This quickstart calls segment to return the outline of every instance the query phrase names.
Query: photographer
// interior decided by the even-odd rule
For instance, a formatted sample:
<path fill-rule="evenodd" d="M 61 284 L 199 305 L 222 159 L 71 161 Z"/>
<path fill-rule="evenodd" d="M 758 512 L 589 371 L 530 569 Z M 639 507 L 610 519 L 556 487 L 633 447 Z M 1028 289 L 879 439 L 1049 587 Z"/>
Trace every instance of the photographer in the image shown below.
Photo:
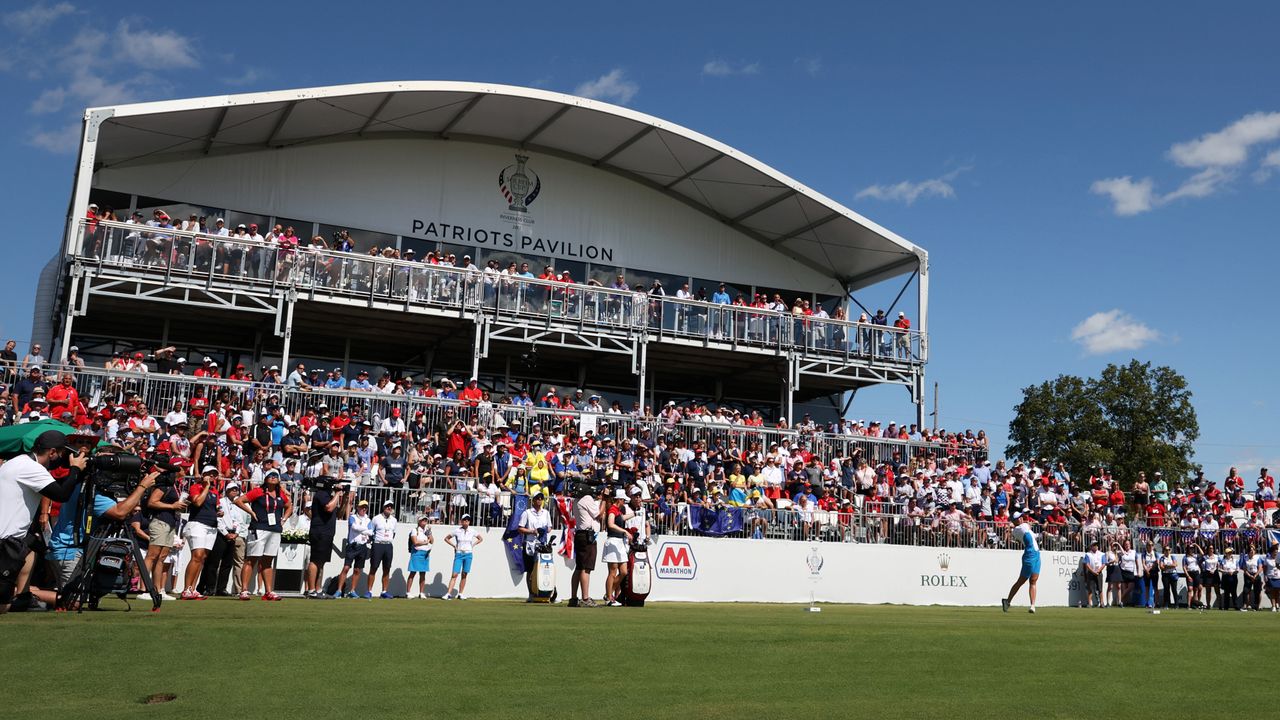
<path fill-rule="evenodd" d="M 34 559 L 31 542 L 39 538 L 31 535 L 32 521 L 42 496 L 57 502 L 66 502 L 77 487 L 78 473 L 86 467 L 87 455 L 83 453 L 68 454 L 66 436 L 58 430 L 48 430 L 34 438 L 30 452 L 7 460 L 0 468 L 0 614 L 7 613 L 17 591 L 24 591 Z M 49 472 L 50 468 L 59 467 L 65 459 L 69 468 L 67 475 L 56 481 Z"/>
<path fill-rule="evenodd" d="M 165 561 L 175 543 L 179 514 L 187 509 L 189 503 L 181 498 L 174 484 L 170 482 L 162 482 L 152 489 L 148 495 L 143 510 L 149 518 L 148 526 L 149 544 L 145 560 L 148 569 L 163 600 L 175 600 L 165 590 L 168 586 L 168 565 Z M 161 465 L 167 464 L 166 460 Z"/>
<path fill-rule="evenodd" d="M 278 601 L 283 599 L 272 590 L 274 577 L 273 563 L 279 550 L 283 524 L 293 513 L 292 502 L 281 486 L 280 473 L 274 469 L 265 474 L 263 485 L 249 491 L 235 500 L 236 506 L 250 515 L 249 535 L 246 545 L 247 561 L 242 569 L 241 578 L 242 590 L 238 597 L 242 600 L 250 600 L 249 583 L 253 579 L 255 568 L 259 579 L 259 590 L 263 592 L 262 599 L 269 601 Z"/>
<path fill-rule="evenodd" d="M 345 496 L 349 491 L 346 486 L 333 486 L 332 475 L 319 479 L 327 482 L 318 482 L 313 490 L 311 504 L 303 510 L 310 520 L 309 538 L 310 552 L 306 578 L 306 590 L 303 596 L 309 599 L 324 599 L 328 597 L 321 591 L 323 578 L 319 575 L 332 556 L 337 519 L 345 519 L 348 505 L 345 501 Z"/>
<path fill-rule="evenodd" d="M 77 485 L 63 506 L 56 522 L 50 531 L 49 550 L 46 559 L 59 589 L 65 586 L 84 553 L 84 546 L 87 534 L 101 522 L 125 522 L 140 505 L 145 495 L 153 489 L 161 472 L 158 468 L 142 478 L 126 498 L 118 500 L 96 484 L 94 498 L 85 501 L 87 507 L 81 508 L 83 484 Z M 51 605 L 57 601 L 57 592 L 51 591 L 43 592 L 33 587 L 32 592 L 38 599 Z"/>
<path fill-rule="evenodd" d="M 202 600 L 206 597 L 198 591 L 197 585 L 208 556 L 216 541 L 219 509 L 219 493 L 214 488 L 221 485 L 218 469 L 210 464 L 202 468 L 200 478 L 189 487 L 189 503 L 192 509 L 183 532 L 191 555 L 186 567 L 184 589 L 179 597 L 183 600 Z"/>
<path fill-rule="evenodd" d="M 589 593 L 590 573 L 595 568 L 598 551 L 596 538 L 601 526 L 602 509 L 600 500 L 607 497 L 607 488 L 602 486 L 595 490 L 595 495 L 589 490 L 578 498 L 574 506 L 575 528 L 573 541 L 574 545 L 575 568 L 571 581 L 571 597 L 569 603 L 569 607 L 596 607 Z"/>

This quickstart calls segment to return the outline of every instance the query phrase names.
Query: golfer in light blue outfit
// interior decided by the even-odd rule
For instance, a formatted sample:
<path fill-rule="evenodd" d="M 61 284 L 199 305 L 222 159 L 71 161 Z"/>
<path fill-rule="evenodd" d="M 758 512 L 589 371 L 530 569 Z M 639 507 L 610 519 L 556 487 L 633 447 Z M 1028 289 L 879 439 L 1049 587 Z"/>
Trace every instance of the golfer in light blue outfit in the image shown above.
<path fill-rule="evenodd" d="M 1014 597 L 1023 584 L 1029 581 L 1030 613 L 1035 613 L 1036 587 L 1041 568 L 1041 556 L 1038 541 L 1030 523 L 1031 518 L 1026 513 L 1019 513 L 1014 519 L 1023 519 L 1013 530 L 1014 536 L 1020 540 L 1024 547 L 1021 562 L 1020 576 L 1010 589 L 1008 596 L 1001 601 L 1003 611 L 1007 613 Z"/>

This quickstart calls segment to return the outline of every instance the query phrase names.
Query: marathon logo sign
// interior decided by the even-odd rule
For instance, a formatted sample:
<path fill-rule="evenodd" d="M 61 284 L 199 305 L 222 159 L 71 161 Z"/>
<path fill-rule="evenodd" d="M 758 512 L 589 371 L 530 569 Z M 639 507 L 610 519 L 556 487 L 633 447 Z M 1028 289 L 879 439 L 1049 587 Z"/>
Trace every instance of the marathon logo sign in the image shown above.
<path fill-rule="evenodd" d="M 947 553 L 940 553 L 937 557 L 938 566 L 942 573 L 925 573 L 920 575 L 920 587 L 947 588 L 969 588 L 967 576 L 948 573 L 951 563 L 951 556 Z"/>
<path fill-rule="evenodd" d="M 664 542 L 659 548 L 657 555 L 658 560 L 656 565 L 655 574 L 660 579 L 683 580 L 692 580 L 696 576 L 697 568 L 697 561 L 692 548 L 688 543 L 680 542 Z"/>

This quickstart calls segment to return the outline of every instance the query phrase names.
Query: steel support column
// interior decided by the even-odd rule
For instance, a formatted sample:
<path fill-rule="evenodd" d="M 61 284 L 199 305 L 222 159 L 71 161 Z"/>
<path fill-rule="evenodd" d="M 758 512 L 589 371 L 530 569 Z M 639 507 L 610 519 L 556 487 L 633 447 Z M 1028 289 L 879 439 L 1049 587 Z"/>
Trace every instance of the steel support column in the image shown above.
<path fill-rule="evenodd" d="M 928 360 L 929 324 L 928 306 L 929 302 L 929 279 L 928 256 L 922 252 L 919 258 L 917 273 L 918 307 L 919 317 L 918 322 L 920 359 L 915 368 L 916 375 L 915 396 L 917 423 L 918 428 L 924 428 L 925 364 Z"/>
<path fill-rule="evenodd" d="M 787 358 L 787 372 L 784 387 L 784 405 L 787 421 L 790 425 L 794 425 L 795 421 L 794 412 L 794 394 L 799 388 L 799 365 L 797 359 L 794 354 L 789 354 Z"/>
<path fill-rule="evenodd" d="M 645 396 L 647 380 L 647 340 L 641 336 L 636 342 L 637 347 L 636 356 L 636 360 L 633 364 L 633 373 L 638 374 L 639 378 L 638 387 L 638 393 L 637 397 L 642 409 L 645 404 Z"/>
<path fill-rule="evenodd" d="M 287 372 L 290 365 L 290 358 L 292 335 L 292 324 L 297 295 L 296 290 L 290 289 L 283 298 L 283 316 L 284 324 L 279 333 L 283 338 L 283 346 L 280 366 L 283 373 Z"/>
<path fill-rule="evenodd" d="M 68 353 L 67 349 L 70 345 L 73 320 L 76 314 L 76 303 L 82 274 L 79 267 L 75 266 L 72 271 L 67 301 L 66 312 L 64 316 L 61 339 L 58 350 L 61 363 L 65 365 Z M 38 341 L 34 337 L 33 342 Z"/>
<path fill-rule="evenodd" d="M 470 377 L 478 378 L 480 362 L 483 352 L 484 330 L 484 320 L 482 314 L 477 313 L 476 317 L 471 372 Z"/>

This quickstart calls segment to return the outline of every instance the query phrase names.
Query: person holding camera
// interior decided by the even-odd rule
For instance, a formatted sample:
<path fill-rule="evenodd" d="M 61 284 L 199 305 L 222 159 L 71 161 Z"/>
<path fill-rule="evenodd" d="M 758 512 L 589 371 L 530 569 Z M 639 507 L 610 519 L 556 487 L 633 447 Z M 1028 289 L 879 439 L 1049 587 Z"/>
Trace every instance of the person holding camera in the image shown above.
<path fill-rule="evenodd" d="M 344 499 L 349 490 L 346 486 L 334 486 L 332 482 L 318 484 L 312 493 L 311 504 L 303 510 L 310 520 L 309 535 L 310 553 L 305 582 L 306 588 L 303 596 L 309 599 L 327 599 L 331 597 L 323 593 L 321 572 L 332 556 L 336 531 L 336 520 L 345 518 L 348 505 Z"/>
<path fill-rule="evenodd" d="M 217 489 L 221 484 L 218 469 L 210 464 L 202 468 L 200 478 L 191 485 L 188 491 L 191 512 L 184 530 L 184 536 L 190 551 L 190 557 L 186 567 L 184 589 L 179 597 L 183 600 L 202 600 L 206 597 L 196 588 L 209 554 L 213 548 L 218 534 L 217 528 L 221 493 Z"/>
<path fill-rule="evenodd" d="M 283 524 L 293 513 L 292 501 L 282 489 L 279 471 L 273 469 L 267 472 L 262 486 L 253 489 L 236 499 L 236 506 L 250 514 L 249 536 L 246 545 L 247 562 L 243 565 L 241 577 L 242 589 L 238 599 L 246 601 L 251 599 L 248 587 L 256 569 L 263 600 L 278 601 L 283 599 L 272 590 L 274 577 L 274 561 L 279 550 Z"/>
<path fill-rule="evenodd" d="M 143 511 L 148 517 L 148 528 L 149 541 L 145 564 L 155 583 L 155 587 L 160 591 L 162 600 L 172 600 L 176 598 L 167 594 L 169 566 L 166 560 L 177 539 L 178 516 L 188 508 L 188 502 L 182 498 L 173 483 L 170 481 L 157 484 L 148 495 Z"/>
<path fill-rule="evenodd" d="M 589 594 L 590 574 L 595 567 L 598 551 L 596 538 L 600 530 L 602 513 L 601 500 L 607 497 L 607 487 L 601 485 L 594 493 L 588 492 L 583 494 L 575 501 L 574 508 L 575 527 L 573 540 L 574 546 L 575 569 L 571 579 L 571 596 L 568 607 L 596 607 Z"/>
<path fill-rule="evenodd" d="M 24 592 L 34 563 L 33 544 L 39 541 L 39 527 L 32 524 L 42 497 L 57 502 L 66 503 L 78 487 L 79 474 L 87 465 L 87 455 L 81 452 L 72 454 L 68 448 L 66 436 L 61 431 L 49 430 L 34 438 L 31 451 L 8 460 L 0 468 L 0 614 L 8 612 L 15 596 Z M 48 470 L 68 466 L 67 474 L 56 481 Z"/>
<path fill-rule="evenodd" d="M 57 520 L 50 530 L 49 551 L 46 556 L 52 576 L 56 579 L 59 591 L 65 586 L 83 555 L 87 531 L 97 526 L 101 522 L 125 522 L 141 504 L 144 497 L 154 487 L 161 470 L 155 470 L 141 478 L 130 494 L 121 501 L 97 488 L 89 506 L 82 509 L 80 504 L 83 484 L 77 485 L 63 506 Z M 57 600 L 57 591 L 41 591 L 33 586 L 31 590 L 36 598 L 52 606 Z M 46 522 L 48 513 L 43 513 Z"/>

